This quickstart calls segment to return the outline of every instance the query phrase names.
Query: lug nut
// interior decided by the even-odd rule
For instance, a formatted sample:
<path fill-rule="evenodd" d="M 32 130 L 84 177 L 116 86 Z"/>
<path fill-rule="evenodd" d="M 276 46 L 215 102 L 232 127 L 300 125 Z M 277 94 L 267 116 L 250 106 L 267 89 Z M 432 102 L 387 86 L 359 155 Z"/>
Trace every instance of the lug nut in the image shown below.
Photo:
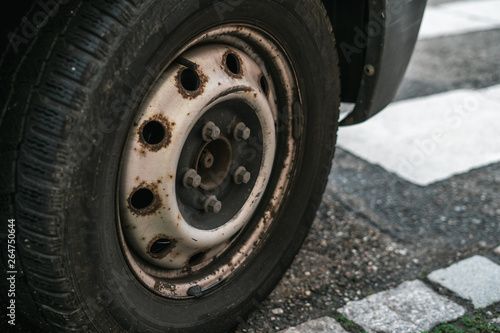
<path fill-rule="evenodd" d="M 246 140 L 250 137 L 251 131 L 242 121 L 235 126 L 233 133 L 234 138 L 238 141 L 242 140 Z"/>
<path fill-rule="evenodd" d="M 211 141 L 215 140 L 219 138 L 221 132 L 219 128 L 212 121 L 208 121 L 204 126 L 202 130 L 202 134 L 203 140 L 207 141 Z"/>
<path fill-rule="evenodd" d="M 222 203 L 213 195 L 209 196 L 208 196 L 204 203 L 204 206 L 205 212 L 210 213 L 219 213 L 222 207 Z"/>
<path fill-rule="evenodd" d="M 194 169 L 190 169 L 184 174 L 183 179 L 183 185 L 187 188 L 196 188 L 200 186 L 201 182 L 201 176 L 197 174 L 197 173 Z"/>
<path fill-rule="evenodd" d="M 245 167 L 241 166 L 237 168 L 234 175 L 234 182 L 239 185 L 244 183 L 245 184 L 249 182 L 251 177 L 251 173 L 247 171 Z"/>

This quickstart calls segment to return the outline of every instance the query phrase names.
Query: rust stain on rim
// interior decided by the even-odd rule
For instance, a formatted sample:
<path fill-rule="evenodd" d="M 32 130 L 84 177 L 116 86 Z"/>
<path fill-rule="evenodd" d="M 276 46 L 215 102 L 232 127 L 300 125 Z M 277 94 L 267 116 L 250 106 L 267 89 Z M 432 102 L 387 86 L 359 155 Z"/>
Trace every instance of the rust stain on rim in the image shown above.
<path fill-rule="evenodd" d="M 144 149 L 140 152 L 143 156 L 146 150 L 153 152 L 159 151 L 160 149 L 168 147 L 171 142 L 173 128 L 176 124 L 171 122 L 162 114 L 157 114 L 142 122 L 141 126 L 137 129 L 138 141 Z M 144 136 L 144 130 L 146 126 L 153 122 L 157 122 L 162 126 L 163 130 L 163 138 L 157 143 L 152 144 L 147 142 L 146 138 Z"/>
<path fill-rule="evenodd" d="M 243 78 L 244 74 L 243 67 L 243 62 L 241 58 L 238 54 L 238 53 L 230 49 L 227 49 L 222 58 L 221 65 L 222 68 L 228 76 L 238 79 L 239 79 Z M 228 66 L 227 62 L 228 56 L 232 56 L 236 58 L 236 64 L 237 68 L 236 73 L 231 70 Z"/>
<path fill-rule="evenodd" d="M 197 69 L 192 69 L 185 66 L 181 66 L 178 70 L 175 79 L 175 84 L 177 88 L 179 93 L 183 98 L 188 99 L 194 99 L 203 93 L 206 85 L 209 79 L 200 69 L 200 67 L 197 63 Z M 197 77 L 196 89 L 191 90 L 187 89 L 183 84 L 182 75 L 185 70 L 195 72 Z"/>
<path fill-rule="evenodd" d="M 148 255 L 155 259 L 161 259 L 165 257 L 174 250 L 175 246 L 177 242 L 176 240 L 164 234 L 158 234 L 152 239 L 148 242 L 146 251 Z M 168 247 L 166 250 L 159 253 L 152 253 L 150 250 L 153 244 L 160 239 L 166 239 L 170 242 Z"/>
<path fill-rule="evenodd" d="M 127 204 L 128 208 L 133 215 L 140 216 L 144 216 L 153 215 L 162 205 L 161 199 L 158 191 L 157 184 L 154 183 L 150 184 L 145 183 L 147 182 L 143 182 L 132 190 L 127 200 Z M 138 191 L 143 189 L 148 190 L 152 193 L 153 199 L 150 204 L 143 208 L 136 208 L 132 203 L 132 198 Z"/>

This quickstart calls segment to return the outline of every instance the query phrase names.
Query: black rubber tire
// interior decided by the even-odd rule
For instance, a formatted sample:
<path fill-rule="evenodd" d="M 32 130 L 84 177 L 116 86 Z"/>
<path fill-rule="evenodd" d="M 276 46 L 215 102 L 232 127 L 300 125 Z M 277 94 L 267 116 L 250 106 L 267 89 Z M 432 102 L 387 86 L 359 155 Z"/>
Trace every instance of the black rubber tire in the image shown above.
<path fill-rule="evenodd" d="M 340 88 L 335 47 L 329 20 L 320 0 L 161 1 L 117 0 L 106 1 L 66 1 L 35 36 L 5 53 L 1 69 L 2 99 L 2 116 L 0 125 L 2 220 L 2 240 L 6 235 L 8 218 L 15 217 L 17 223 L 18 271 L 18 293 L 25 295 L 16 307 L 18 312 L 29 312 L 32 319 L 49 330 L 61 332 L 117 332 L 133 330 L 143 332 L 189 331 L 198 332 L 220 332 L 229 330 L 244 320 L 249 312 L 270 293 L 290 264 L 307 234 L 322 196 L 333 157 L 336 137 Z M 291 176 L 293 184 L 266 242 L 244 269 L 216 292 L 198 299 L 178 301 L 163 298 L 147 290 L 132 274 L 121 252 L 115 224 L 116 181 L 124 141 L 139 104 L 156 77 L 156 70 L 170 61 L 177 48 L 204 30 L 226 22 L 250 22 L 271 33 L 285 49 L 297 72 L 305 118 L 301 154 L 295 174 Z"/>

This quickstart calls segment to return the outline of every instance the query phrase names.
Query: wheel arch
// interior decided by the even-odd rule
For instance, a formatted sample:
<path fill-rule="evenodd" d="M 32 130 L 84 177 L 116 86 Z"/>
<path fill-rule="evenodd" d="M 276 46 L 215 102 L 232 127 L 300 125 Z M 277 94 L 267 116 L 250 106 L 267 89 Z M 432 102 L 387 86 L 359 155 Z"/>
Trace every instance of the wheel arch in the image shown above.
<path fill-rule="evenodd" d="M 401 83 L 410 60 L 417 38 L 427 0 L 354 0 L 350 1 L 332 0 L 322 0 L 331 21 L 338 51 L 341 80 L 341 101 L 355 104 L 354 108 L 341 119 L 340 125 L 351 125 L 363 122 L 380 111 L 393 100 Z"/>
<path fill-rule="evenodd" d="M 394 98 L 411 56 L 419 29 L 426 0 L 353 0 L 349 1 L 333 0 L 322 0 L 332 24 L 338 50 L 341 79 L 341 101 L 356 104 L 352 112 L 342 121 L 340 125 L 349 125 L 359 123 L 369 118 L 381 110 Z M 4 37 L 0 44 L 3 54 L 9 43 L 10 32 L 14 32 L 16 27 L 32 6 L 36 6 L 39 1 L 31 0 L 18 1 L 18 6 L 2 12 L 2 18 L 1 29 Z M 366 31 L 371 23 L 376 23 L 381 28 L 368 36 Z M 53 1 L 59 5 L 67 4 L 69 0 Z M 391 22 L 390 17 L 398 16 L 398 20 Z M 45 1 L 44 4 L 52 1 Z"/>
<path fill-rule="evenodd" d="M 363 29 L 368 18 L 367 14 L 368 10 L 368 0 L 353 0 L 349 1 L 327 0 L 322 0 L 330 19 L 332 25 L 337 47 L 341 51 L 338 46 L 345 45 L 354 45 L 357 29 Z M 341 76 L 341 98 L 342 102 L 348 102 L 352 103 L 356 102 L 357 95 L 361 84 L 361 79 L 365 60 L 366 48 L 362 48 L 360 53 L 353 54 L 349 59 L 342 52 L 338 52 L 339 56 L 339 64 Z"/>

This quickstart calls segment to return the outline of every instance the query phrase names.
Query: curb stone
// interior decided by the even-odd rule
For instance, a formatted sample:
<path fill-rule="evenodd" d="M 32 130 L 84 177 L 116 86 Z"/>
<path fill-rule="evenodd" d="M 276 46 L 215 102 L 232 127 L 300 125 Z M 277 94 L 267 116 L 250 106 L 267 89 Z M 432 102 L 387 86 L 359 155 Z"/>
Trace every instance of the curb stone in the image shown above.
<path fill-rule="evenodd" d="M 465 314 L 465 309 L 459 305 L 436 293 L 421 281 L 416 280 L 405 282 L 393 289 L 369 296 L 364 299 L 359 301 L 349 302 L 342 308 L 337 311 L 365 329 L 368 333 L 375 332 L 406 332 L 410 333 L 424 331 L 428 330 L 440 323 L 454 320 Z"/>
<path fill-rule="evenodd" d="M 462 298 L 471 300 L 475 309 L 483 308 L 500 301 L 500 266 L 488 259 L 477 255 L 456 263 L 446 268 L 435 271 L 428 275 L 429 280 L 442 286 L 456 293 Z"/>
<path fill-rule="evenodd" d="M 347 331 L 343 329 L 341 325 L 333 319 L 329 317 L 324 317 L 317 319 L 308 321 L 298 326 L 286 329 L 280 332 L 283 333 L 347 333 Z"/>
<path fill-rule="evenodd" d="M 436 293 L 420 280 L 404 282 L 396 288 L 374 294 L 359 301 L 351 301 L 337 311 L 342 314 L 370 333 L 375 332 L 385 333 L 390 332 L 416 332 L 427 331 L 440 324 L 457 319 L 465 314 L 466 310 L 459 305 Z M 462 298 L 472 300 L 475 308 L 484 307 L 500 301 L 500 266 L 485 257 L 477 255 L 458 262 L 446 268 L 437 270 L 428 275 L 429 280 L 457 293 Z M 306 322 L 298 326 L 285 329 L 280 333 L 295 333 L 318 332 L 343 333 L 347 332 L 333 318 L 324 317 Z M 500 328 L 500 318 L 492 319 L 490 323 Z M 500 246 L 494 250 L 495 254 L 500 255 Z"/>

